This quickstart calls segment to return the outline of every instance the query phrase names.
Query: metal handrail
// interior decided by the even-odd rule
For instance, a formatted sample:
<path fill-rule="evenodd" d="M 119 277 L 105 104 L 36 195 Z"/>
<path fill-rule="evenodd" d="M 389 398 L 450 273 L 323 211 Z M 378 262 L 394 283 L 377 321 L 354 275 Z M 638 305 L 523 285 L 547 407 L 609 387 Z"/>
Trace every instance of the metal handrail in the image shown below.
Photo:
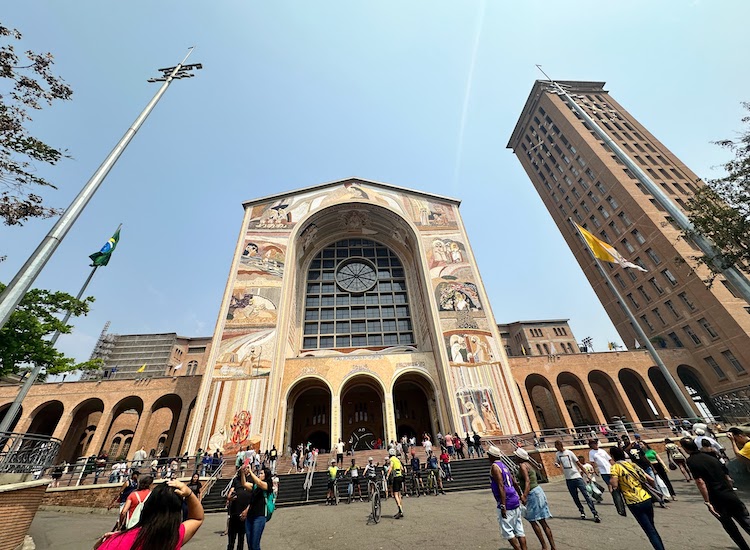
<path fill-rule="evenodd" d="M 305 490 L 306 496 L 305 500 L 309 502 L 309 493 L 312 486 L 312 483 L 317 463 L 318 453 L 313 453 L 313 461 L 308 470 L 306 476 L 305 481 L 303 485 L 303 489 Z"/>
<path fill-rule="evenodd" d="M 46 469 L 53 464 L 62 444 L 62 440 L 45 435 L 9 432 L 0 432 L 0 473 L 34 473 L 41 477 Z"/>
<path fill-rule="evenodd" d="M 210 491 L 213 486 L 221 475 L 222 469 L 225 463 L 226 462 L 222 459 L 218 467 L 214 468 L 207 482 L 202 486 L 199 500 L 202 500 Z M 232 484 L 230 483 L 228 487 Z"/>

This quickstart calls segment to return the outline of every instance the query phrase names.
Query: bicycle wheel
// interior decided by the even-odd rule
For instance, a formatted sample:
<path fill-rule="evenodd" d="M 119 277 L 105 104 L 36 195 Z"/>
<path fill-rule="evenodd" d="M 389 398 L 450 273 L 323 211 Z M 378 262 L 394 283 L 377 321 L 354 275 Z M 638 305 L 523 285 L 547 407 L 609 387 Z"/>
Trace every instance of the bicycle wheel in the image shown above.
<path fill-rule="evenodd" d="M 381 520 L 381 498 L 379 492 L 374 492 L 372 499 L 372 517 L 374 522 L 377 523 Z"/>

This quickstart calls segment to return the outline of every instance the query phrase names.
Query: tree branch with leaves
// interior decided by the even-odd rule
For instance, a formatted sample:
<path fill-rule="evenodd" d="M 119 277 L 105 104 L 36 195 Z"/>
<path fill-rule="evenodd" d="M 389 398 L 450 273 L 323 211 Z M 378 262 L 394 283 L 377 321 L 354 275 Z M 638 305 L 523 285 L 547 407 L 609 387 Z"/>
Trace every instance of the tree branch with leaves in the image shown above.
<path fill-rule="evenodd" d="M 694 194 L 688 204 L 688 215 L 697 232 L 712 240 L 721 252 L 724 267 L 735 266 L 744 271 L 750 271 L 750 115 L 742 118 L 742 122 L 747 126 L 737 139 L 719 140 L 716 144 L 732 153 L 733 158 L 721 166 L 726 173 L 723 177 L 710 180 Z M 716 268 L 704 256 L 697 259 L 716 273 Z M 743 103 L 744 108 L 750 113 L 750 103 Z"/>
<path fill-rule="evenodd" d="M 25 125 L 32 120 L 30 112 L 51 105 L 57 100 L 70 100 L 73 91 L 62 79 L 54 75 L 52 71 L 54 60 L 51 53 L 38 54 L 30 50 L 20 54 L 15 51 L 14 42 L 21 41 L 22 35 L 18 30 L 5 27 L 0 22 L 0 217 L 5 225 L 20 225 L 35 217 L 47 218 L 59 214 L 58 209 L 46 205 L 38 188 L 56 188 L 53 184 L 37 174 L 35 163 L 54 165 L 62 158 L 68 156 L 65 150 L 51 146 L 29 133 Z"/>

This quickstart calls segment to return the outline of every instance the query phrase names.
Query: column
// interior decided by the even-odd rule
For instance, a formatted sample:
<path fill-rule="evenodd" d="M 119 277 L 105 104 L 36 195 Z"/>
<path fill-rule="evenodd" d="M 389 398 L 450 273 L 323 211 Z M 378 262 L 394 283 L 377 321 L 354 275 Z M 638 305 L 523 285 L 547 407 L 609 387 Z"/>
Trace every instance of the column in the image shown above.
<path fill-rule="evenodd" d="M 128 454 L 127 460 L 132 459 L 132 455 L 144 444 L 143 440 L 148 430 L 152 411 L 150 409 L 146 409 L 140 416 L 134 434 Z"/>
<path fill-rule="evenodd" d="M 384 395 L 384 401 L 383 405 L 384 413 L 385 443 L 397 440 L 397 432 L 395 422 L 395 410 L 391 392 Z"/>
<path fill-rule="evenodd" d="M 574 427 L 574 424 L 565 404 L 564 399 L 559 388 L 556 384 L 551 384 L 552 392 L 557 402 L 558 408 L 562 417 L 565 427 L 570 428 Z"/>
<path fill-rule="evenodd" d="M 600 424 L 607 424 L 608 422 L 597 400 L 592 388 L 589 384 L 581 383 L 580 385 L 582 386 L 588 400 L 593 413 L 595 417 L 596 422 Z"/>
<path fill-rule="evenodd" d="M 101 449 L 106 443 L 105 439 L 109 432 L 112 424 L 114 420 L 111 409 L 107 410 L 105 405 L 105 411 L 97 424 L 96 430 L 93 438 L 87 450 L 87 454 L 93 454 L 97 455 L 100 453 Z"/>
<path fill-rule="evenodd" d="M 525 406 L 526 412 L 534 432 L 540 432 L 542 429 L 539 424 L 538 420 L 536 416 L 533 403 L 526 387 L 519 384 L 522 400 Z"/>
<path fill-rule="evenodd" d="M 331 402 L 330 424 L 330 428 L 331 450 L 334 444 L 340 439 L 342 439 L 342 423 L 340 405 L 340 395 L 332 395 Z"/>

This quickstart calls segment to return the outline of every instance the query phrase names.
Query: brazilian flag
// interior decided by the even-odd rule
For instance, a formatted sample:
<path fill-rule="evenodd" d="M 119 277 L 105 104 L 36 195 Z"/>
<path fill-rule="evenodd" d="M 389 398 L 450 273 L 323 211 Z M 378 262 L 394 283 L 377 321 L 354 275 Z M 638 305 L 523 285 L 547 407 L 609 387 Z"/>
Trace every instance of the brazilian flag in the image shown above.
<path fill-rule="evenodd" d="M 114 234 L 105 244 L 100 251 L 88 256 L 92 261 L 91 267 L 107 266 L 110 258 L 116 247 L 120 237 L 120 228 L 119 226 Z"/>

